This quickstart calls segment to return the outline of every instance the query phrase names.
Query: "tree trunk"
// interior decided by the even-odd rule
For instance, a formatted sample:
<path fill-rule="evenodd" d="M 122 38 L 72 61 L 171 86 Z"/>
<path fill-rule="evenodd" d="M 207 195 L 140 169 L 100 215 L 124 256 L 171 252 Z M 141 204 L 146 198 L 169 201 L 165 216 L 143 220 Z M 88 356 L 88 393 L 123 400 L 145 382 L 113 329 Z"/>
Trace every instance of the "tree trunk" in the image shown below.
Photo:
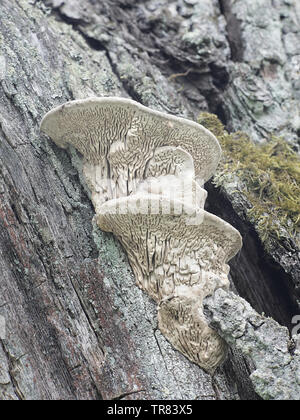
<path fill-rule="evenodd" d="M 119 96 L 132 98 L 152 108 L 196 120 L 201 110 L 216 113 L 229 130 L 243 129 L 257 142 L 273 133 L 284 136 L 296 149 L 300 130 L 299 107 L 300 8 L 298 0 L 145 0 L 141 1 L 121 0 L 1 0 L 0 15 L 0 315 L 5 321 L 5 336 L 0 342 L 0 399 L 258 399 L 249 376 L 254 368 L 253 363 L 233 346 L 226 362 L 212 377 L 175 350 L 158 330 L 155 303 L 137 287 L 125 253 L 113 236 L 102 232 L 92 221 L 94 210 L 81 172 L 82 158 L 74 149 L 63 150 L 39 133 L 39 124 L 44 114 L 52 108 L 69 100 L 97 96 Z M 279 244 L 274 241 L 267 246 L 260 241 L 255 224 L 251 224 L 245 214 L 246 204 L 240 194 L 234 194 L 232 186 L 226 183 L 220 188 L 208 182 L 208 209 L 239 229 L 244 238 L 244 248 L 231 264 L 233 287 L 258 311 L 272 317 L 281 324 L 290 327 L 292 318 L 299 310 L 300 249 L 297 243 L 291 239 Z"/>

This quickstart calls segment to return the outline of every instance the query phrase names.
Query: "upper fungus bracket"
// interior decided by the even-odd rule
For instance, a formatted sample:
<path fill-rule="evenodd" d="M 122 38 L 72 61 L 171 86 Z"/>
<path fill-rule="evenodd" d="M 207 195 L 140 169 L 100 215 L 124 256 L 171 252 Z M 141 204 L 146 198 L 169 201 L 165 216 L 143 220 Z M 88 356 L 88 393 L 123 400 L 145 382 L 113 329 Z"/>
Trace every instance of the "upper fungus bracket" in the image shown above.
<path fill-rule="evenodd" d="M 41 130 L 50 137 L 58 146 L 66 148 L 69 143 L 79 150 L 90 163 L 96 164 L 101 163 L 104 158 L 109 159 L 112 163 L 137 168 L 143 166 L 144 170 L 147 162 L 153 155 L 157 147 L 168 146 L 180 147 L 189 153 L 194 161 L 196 177 L 205 181 L 211 177 L 217 167 L 221 154 L 221 150 L 218 142 L 214 135 L 201 125 L 189 120 L 150 109 L 132 100 L 123 98 L 106 97 L 72 101 L 55 108 L 46 114 L 41 123 Z"/>

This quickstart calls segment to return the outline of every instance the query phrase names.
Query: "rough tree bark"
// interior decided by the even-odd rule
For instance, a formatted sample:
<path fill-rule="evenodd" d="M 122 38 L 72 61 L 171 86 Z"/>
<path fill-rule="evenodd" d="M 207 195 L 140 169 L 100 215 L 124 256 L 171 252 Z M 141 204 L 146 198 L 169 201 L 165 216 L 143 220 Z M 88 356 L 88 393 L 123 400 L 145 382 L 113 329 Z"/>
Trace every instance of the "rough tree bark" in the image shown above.
<path fill-rule="evenodd" d="M 155 304 L 137 287 L 124 251 L 113 237 L 100 231 L 92 222 L 94 211 L 81 172 L 81 157 L 73 150 L 61 150 L 39 133 L 39 124 L 43 115 L 53 107 L 69 100 L 95 96 L 127 96 L 155 109 L 195 119 L 203 109 L 217 114 L 228 129 L 244 129 L 256 142 L 272 133 L 282 135 L 297 148 L 300 129 L 299 107 L 300 23 L 300 6 L 297 0 L 113 0 L 2 0 L 0 6 L 0 315 L 6 320 L 6 338 L 0 341 L 0 399 L 258 399 L 248 375 L 254 370 L 253 363 L 232 345 L 228 360 L 212 377 L 174 350 L 157 329 Z M 238 228 L 245 239 L 243 250 L 231 263 L 232 286 L 258 311 L 272 317 L 281 324 L 290 327 L 291 317 L 299 312 L 300 251 L 298 244 L 290 239 L 280 245 L 273 241 L 267 248 L 260 242 L 255 225 L 250 224 L 245 215 L 246 204 L 231 183 L 219 189 L 209 182 L 209 209 Z"/>

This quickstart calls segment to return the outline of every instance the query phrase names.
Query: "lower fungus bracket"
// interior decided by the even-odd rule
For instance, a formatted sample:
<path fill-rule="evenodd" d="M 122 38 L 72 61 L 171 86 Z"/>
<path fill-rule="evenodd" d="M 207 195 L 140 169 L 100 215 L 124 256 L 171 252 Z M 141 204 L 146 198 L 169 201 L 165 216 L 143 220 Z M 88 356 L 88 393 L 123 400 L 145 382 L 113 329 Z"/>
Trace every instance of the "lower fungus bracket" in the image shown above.
<path fill-rule="evenodd" d="M 219 335 L 207 325 L 202 308 L 203 299 L 219 288 L 229 289 L 228 271 L 229 272 L 228 260 L 238 252 L 241 246 L 241 237 L 238 231 L 221 219 L 197 207 L 189 208 L 185 207 L 181 215 L 172 213 L 164 214 L 165 204 L 169 208 L 176 208 L 176 202 L 168 203 L 166 198 L 161 195 L 144 194 L 142 202 L 150 201 L 159 212 L 153 214 L 138 212 L 141 196 L 137 194 L 128 197 L 106 202 L 96 217 L 97 223 L 102 230 L 114 233 L 126 250 L 139 287 L 150 295 L 158 303 L 158 324 L 161 331 L 174 347 L 205 370 L 211 373 L 224 360 L 227 346 Z M 121 214 L 114 211 L 120 204 L 128 212 Z M 200 222 L 197 224 L 189 224 L 191 218 Z"/>

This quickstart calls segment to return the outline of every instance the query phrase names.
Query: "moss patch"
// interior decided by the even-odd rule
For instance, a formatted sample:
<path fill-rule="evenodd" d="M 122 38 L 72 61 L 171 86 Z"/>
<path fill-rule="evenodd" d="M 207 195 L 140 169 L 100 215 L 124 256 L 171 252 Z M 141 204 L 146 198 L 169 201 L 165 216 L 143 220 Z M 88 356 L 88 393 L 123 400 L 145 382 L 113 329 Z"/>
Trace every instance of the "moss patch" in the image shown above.
<path fill-rule="evenodd" d="M 247 214 L 248 219 L 257 227 L 258 232 L 263 242 L 272 237 L 278 239 L 287 233 L 295 239 L 300 230 L 300 158 L 283 139 L 273 138 L 264 144 L 255 144 L 244 132 L 238 132 L 231 134 L 227 133 L 222 124 L 215 115 L 207 113 L 201 113 L 198 122 L 213 132 L 218 139 L 223 149 L 223 156 L 213 183 L 219 187 L 234 179 L 239 179 L 238 191 L 246 196 L 250 204 Z"/>

